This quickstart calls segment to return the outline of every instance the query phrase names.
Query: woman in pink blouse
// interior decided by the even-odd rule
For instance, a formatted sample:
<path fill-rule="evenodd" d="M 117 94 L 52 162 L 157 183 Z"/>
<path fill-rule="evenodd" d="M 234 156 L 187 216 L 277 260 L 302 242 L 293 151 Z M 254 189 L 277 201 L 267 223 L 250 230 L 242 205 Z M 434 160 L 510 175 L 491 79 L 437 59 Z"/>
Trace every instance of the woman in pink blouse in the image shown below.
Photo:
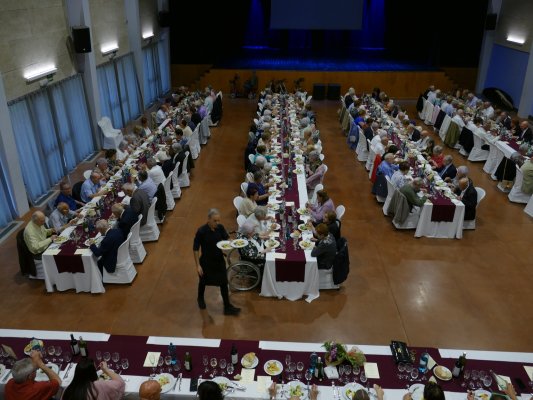
<path fill-rule="evenodd" d="M 110 369 L 108 367 L 106 362 L 102 362 L 99 366 L 103 373 L 110 379 L 106 380 L 99 379 L 97 373 L 93 360 L 88 358 L 82 360 L 77 364 L 72 382 L 65 390 L 61 400 L 78 400 L 82 399 L 93 400 L 119 400 L 124 396 L 125 388 L 125 383 L 120 376 Z"/>
<path fill-rule="evenodd" d="M 319 190 L 317 193 L 317 204 L 315 205 L 307 203 L 307 207 L 311 215 L 311 219 L 314 225 L 323 222 L 324 214 L 327 212 L 335 212 L 335 207 L 333 201 L 329 197 L 325 190 Z"/>

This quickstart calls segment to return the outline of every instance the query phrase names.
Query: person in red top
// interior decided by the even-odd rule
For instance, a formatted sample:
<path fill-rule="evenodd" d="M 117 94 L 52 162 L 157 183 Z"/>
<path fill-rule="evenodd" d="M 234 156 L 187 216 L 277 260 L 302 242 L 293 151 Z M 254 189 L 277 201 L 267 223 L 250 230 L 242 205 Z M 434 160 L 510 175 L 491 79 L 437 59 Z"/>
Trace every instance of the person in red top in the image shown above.
<path fill-rule="evenodd" d="M 5 400 L 48 400 L 57 394 L 61 381 L 60 377 L 52 370 L 46 366 L 42 360 L 40 351 L 32 351 L 29 358 L 18 360 L 14 365 L 11 371 L 13 378 L 8 381 L 5 388 Z M 49 378 L 49 381 L 35 382 L 36 372 L 39 367 Z"/>

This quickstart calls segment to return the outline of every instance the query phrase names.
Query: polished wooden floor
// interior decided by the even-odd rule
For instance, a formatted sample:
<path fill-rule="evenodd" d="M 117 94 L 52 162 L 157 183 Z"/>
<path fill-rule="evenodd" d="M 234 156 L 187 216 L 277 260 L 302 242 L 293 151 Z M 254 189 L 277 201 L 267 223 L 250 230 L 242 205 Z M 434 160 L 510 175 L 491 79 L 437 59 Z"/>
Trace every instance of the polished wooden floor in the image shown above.
<path fill-rule="evenodd" d="M 199 311 L 196 302 L 196 276 L 192 252 L 192 241 L 196 228 L 205 222 L 209 207 L 220 207 L 225 227 L 230 231 L 236 227 L 233 199 L 243 178 L 243 151 L 255 109 L 254 101 L 227 99 L 224 104 L 224 116 L 220 127 L 212 129 L 212 138 L 202 151 L 192 175 L 192 187 L 187 189 L 164 225 L 159 242 L 146 245 L 149 254 L 145 262 L 137 267 L 138 275 L 132 286 L 106 285 L 106 294 L 46 293 L 42 282 L 30 281 L 19 275 L 14 237 L 1 245 L 0 324 L 4 328 L 101 331 L 119 334 L 129 334 L 311 341 L 333 339 L 360 344 L 387 344 L 392 339 L 403 340 L 412 345 L 475 349 L 533 351 L 533 266 L 531 253 L 532 221 L 523 211 L 523 205 L 512 204 L 482 170 L 482 164 L 470 165 L 475 184 L 486 189 L 488 195 L 478 208 L 477 230 L 465 232 L 463 240 L 413 238 L 414 231 L 396 231 L 371 194 L 367 173 L 347 147 L 338 123 L 336 102 L 314 102 L 324 146 L 325 160 L 330 169 L 325 178 L 325 186 L 336 204 L 344 204 L 347 210 L 343 220 L 343 233 L 350 243 L 351 273 L 340 291 L 322 292 L 320 298 L 310 304 L 260 297 L 258 292 L 232 293 L 232 302 L 243 309 L 240 317 L 224 317 L 219 292 L 213 288 L 206 289 L 207 311 Z M 464 163 L 457 151 L 451 151 L 459 165 Z"/>

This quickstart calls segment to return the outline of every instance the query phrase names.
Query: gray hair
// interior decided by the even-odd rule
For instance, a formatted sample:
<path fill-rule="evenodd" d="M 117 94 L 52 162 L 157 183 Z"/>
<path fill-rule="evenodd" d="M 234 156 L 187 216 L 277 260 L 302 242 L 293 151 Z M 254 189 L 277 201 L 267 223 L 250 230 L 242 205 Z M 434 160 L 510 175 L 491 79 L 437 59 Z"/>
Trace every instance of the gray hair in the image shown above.
<path fill-rule="evenodd" d="M 307 117 L 305 117 L 300 120 L 300 126 L 303 127 L 307 127 L 309 125 L 310 121 L 311 120 Z"/>
<path fill-rule="evenodd" d="M 38 219 L 44 216 L 44 213 L 41 211 L 35 211 L 32 215 L 31 219 L 32 219 L 33 222 L 37 222 Z"/>
<path fill-rule="evenodd" d="M 108 164 L 108 160 L 105 158 L 100 158 L 96 161 L 96 165 L 98 166 L 102 164 Z"/>
<path fill-rule="evenodd" d="M 267 210 L 266 207 L 262 206 L 257 206 L 254 211 L 255 218 L 256 217 L 259 221 L 260 217 L 262 219 L 266 218 L 267 214 Z"/>
<path fill-rule="evenodd" d="M 255 165 L 259 166 L 257 167 L 263 168 L 265 165 L 267 161 L 265 157 L 263 156 L 257 156 L 255 160 Z"/>
<path fill-rule="evenodd" d="M 95 227 L 98 230 L 103 229 L 107 229 L 109 226 L 107 220 L 101 219 L 96 222 Z"/>
<path fill-rule="evenodd" d="M 177 153 L 180 153 L 182 151 L 182 147 L 180 143 L 174 143 L 172 146 L 173 150 Z"/>
<path fill-rule="evenodd" d="M 154 167 L 157 163 L 155 159 L 156 158 L 150 157 L 147 161 L 147 166 L 150 168 Z"/>
<path fill-rule="evenodd" d="M 247 235 L 252 233 L 255 231 L 255 227 L 253 223 L 249 221 L 246 221 L 240 228 L 240 230 L 242 233 Z"/>
<path fill-rule="evenodd" d="M 267 164 L 266 162 L 263 168 L 262 168 L 265 173 L 269 173 L 272 168 L 272 164 L 267 162 Z"/>
<path fill-rule="evenodd" d="M 124 209 L 124 205 L 121 203 L 114 203 L 111 208 L 111 210 L 113 213 L 118 212 L 122 212 Z"/>
<path fill-rule="evenodd" d="M 121 141 L 118 147 L 121 151 L 125 150 L 128 145 L 127 141 L 123 141 L 125 140 Z"/>
<path fill-rule="evenodd" d="M 11 371 L 13 376 L 14 381 L 19 384 L 25 382 L 28 378 L 35 370 L 35 368 L 33 364 L 32 359 L 28 358 L 24 358 L 15 362 Z"/>
<path fill-rule="evenodd" d="M 443 150 L 442 146 L 437 145 L 437 146 L 434 147 L 433 150 L 434 153 L 441 154 Z"/>
<path fill-rule="evenodd" d="M 273 118 L 269 115 L 264 115 L 263 118 L 262 118 L 265 123 L 270 123 L 272 119 Z"/>
<path fill-rule="evenodd" d="M 417 177 L 418 178 L 414 178 L 412 182 L 412 186 L 421 187 L 423 184 L 423 180 L 421 178 Z"/>
<path fill-rule="evenodd" d="M 215 215 L 220 215 L 220 213 L 218 209 L 216 208 L 213 208 L 209 209 L 207 217 L 210 218 L 214 216 Z"/>
<path fill-rule="evenodd" d="M 101 173 L 95 170 L 94 169 L 91 173 L 90 177 L 92 178 L 95 177 L 99 178 L 103 175 Z"/>
<path fill-rule="evenodd" d="M 381 129 L 380 130 L 379 128 L 378 133 L 381 138 L 387 137 L 387 132 L 385 130 Z"/>
<path fill-rule="evenodd" d="M 309 153 L 309 159 L 313 159 L 314 160 L 319 159 L 319 152 L 316 150 L 314 150 Z"/>
<path fill-rule="evenodd" d="M 453 161 L 453 157 L 451 155 L 447 155 L 444 157 L 444 161 L 448 162 L 452 162 Z"/>
<path fill-rule="evenodd" d="M 387 153 L 384 158 L 387 162 L 391 162 L 388 160 L 394 160 L 394 154 L 391 153 Z"/>
<path fill-rule="evenodd" d="M 524 143 L 519 146 L 519 152 L 523 154 L 526 154 L 529 148 L 529 147 L 528 143 Z"/>
<path fill-rule="evenodd" d="M 463 165 L 457 168 L 457 173 L 460 173 L 464 175 L 468 175 L 469 171 L 468 167 Z"/>
<path fill-rule="evenodd" d="M 379 128 L 379 124 L 377 122 L 373 122 L 371 125 L 372 130 L 377 130 Z"/>
<path fill-rule="evenodd" d="M 133 191 L 135 189 L 135 185 L 131 183 L 127 182 L 129 183 L 125 183 L 122 187 L 123 190 L 126 191 L 131 191 L 129 190 Z"/>

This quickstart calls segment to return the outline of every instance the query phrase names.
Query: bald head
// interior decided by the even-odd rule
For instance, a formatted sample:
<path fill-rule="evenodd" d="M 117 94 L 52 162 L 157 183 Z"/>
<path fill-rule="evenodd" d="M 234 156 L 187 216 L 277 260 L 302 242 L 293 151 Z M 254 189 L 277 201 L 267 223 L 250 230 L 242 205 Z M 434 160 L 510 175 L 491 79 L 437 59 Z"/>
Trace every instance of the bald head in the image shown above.
<path fill-rule="evenodd" d="M 141 400 L 160 400 L 161 387 L 157 380 L 149 380 L 142 383 L 139 390 L 139 396 Z"/>
<path fill-rule="evenodd" d="M 459 180 L 458 184 L 461 191 L 465 190 L 468 186 L 469 185 L 469 181 L 467 177 L 466 177 L 459 179 Z"/>
<path fill-rule="evenodd" d="M 36 225 L 41 226 L 45 224 L 45 215 L 43 212 L 39 211 L 35 211 L 32 215 L 32 223 L 33 221 Z"/>
<path fill-rule="evenodd" d="M 68 214 L 69 210 L 69 208 L 68 204 L 64 202 L 60 202 L 59 204 L 58 202 L 57 208 L 61 213 L 65 215 Z"/>

